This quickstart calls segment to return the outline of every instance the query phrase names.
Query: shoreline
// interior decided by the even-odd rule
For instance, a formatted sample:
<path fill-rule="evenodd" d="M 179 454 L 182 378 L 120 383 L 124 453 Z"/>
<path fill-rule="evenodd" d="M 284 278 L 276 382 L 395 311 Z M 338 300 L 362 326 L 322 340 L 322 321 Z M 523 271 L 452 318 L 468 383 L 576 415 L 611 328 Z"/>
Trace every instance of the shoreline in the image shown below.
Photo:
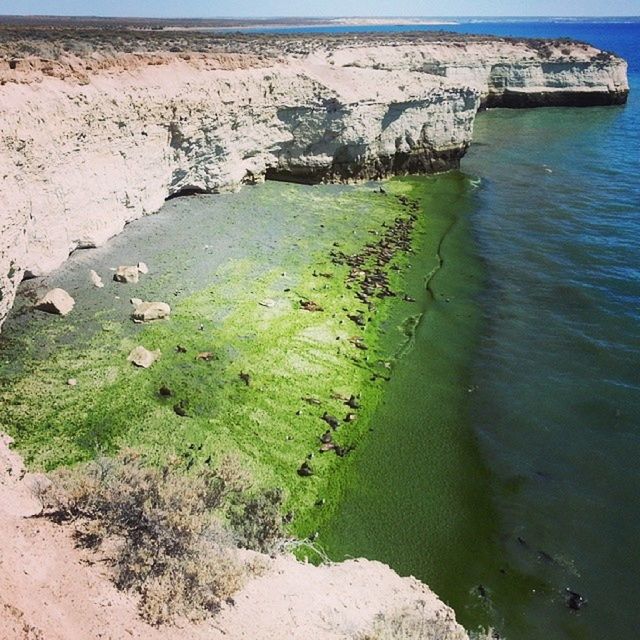
<path fill-rule="evenodd" d="M 453 607 L 461 623 L 469 630 L 496 625 L 496 621 L 470 593 L 487 579 L 486 570 L 499 573 L 494 510 L 489 497 L 489 476 L 468 417 L 471 384 L 472 362 L 483 322 L 477 300 L 486 283 L 484 271 L 474 251 L 468 215 L 473 207 L 473 188 L 467 176 L 454 172 L 428 179 L 423 186 L 425 220 L 418 242 L 422 245 L 413 257 L 408 291 L 416 297 L 419 314 L 414 322 L 407 322 L 402 309 L 394 309 L 386 324 L 388 332 L 384 339 L 390 347 L 396 343 L 392 329 L 403 326 L 408 338 L 398 353 L 393 374 L 372 417 L 374 433 L 355 454 L 351 479 L 338 513 L 319 540 L 334 561 L 358 554 L 388 563 L 402 575 L 411 575 L 428 583 Z"/>
<path fill-rule="evenodd" d="M 351 410 L 358 421 L 340 426 L 334 440 L 346 448 L 361 442 L 367 432 L 369 419 L 387 372 L 379 363 L 377 328 L 391 305 L 412 305 L 402 301 L 383 303 L 363 333 L 367 351 L 359 350 L 348 341 L 361 333 L 346 309 L 363 308 L 342 279 L 349 268 L 333 265 L 329 254 L 313 249 L 310 255 L 295 259 L 290 246 L 261 268 L 259 255 L 237 255 L 215 270 L 213 287 L 179 295 L 177 303 L 166 296 L 174 286 L 180 287 L 180 277 L 156 288 L 155 296 L 172 303 L 172 318 L 164 324 L 132 327 L 126 315 L 129 295 L 148 296 L 138 287 L 109 284 L 105 290 L 92 290 L 89 282 L 82 286 L 86 294 L 76 294 L 79 274 L 97 264 L 92 255 L 109 253 L 110 245 L 76 255 L 77 265 L 67 265 L 45 279 L 24 283 L 19 305 L 12 313 L 2 337 L 2 359 L 13 358 L 14 382 L 3 393 L 2 428 L 18 439 L 18 447 L 32 464 L 45 469 L 91 457 L 97 446 L 112 449 L 136 444 L 159 459 L 171 451 L 179 453 L 188 441 L 202 448 L 202 458 L 235 449 L 265 484 L 283 485 L 291 492 L 291 507 L 298 511 L 293 530 L 303 538 L 313 534 L 332 509 L 339 491 L 327 488 L 351 463 L 331 453 L 318 454 L 319 437 L 327 426 L 321 418 L 324 410 L 341 419 Z M 329 253 L 333 242 L 356 249 L 384 230 L 383 226 L 404 210 L 392 193 L 405 193 L 409 187 L 399 180 L 384 184 L 389 195 L 374 193 L 371 187 L 320 188 L 327 206 L 331 195 L 368 213 L 356 240 L 340 239 L 342 221 L 358 213 L 348 210 L 325 218 L 326 238 L 321 244 Z M 76 275 L 61 283 L 75 293 L 83 321 L 76 327 L 73 315 L 61 320 L 29 311 L 25 291 L 52 285 L 75 267 Z M 204 376 L 188 400 L 190 418 L 171 417 L 171 403 L 154 400 L 154 386 L 169 385 L 178 400 L 187 391 L 185 375 Z M 293 194 L 294 202 L 305 193 L 319 193 L 315 188 L 272 183 L 244 190 L 241 201 L 256 207 L 267 192 Z M 134 372 L 123 356 L 136 343 L 162 350 L 162 358 L 148 373 Z M 296 309 L 297 300 L 310 296 L 328 310 L 318 315 Z M 314 454 L 316 477 L 304 479 L 295 474 L 307 454 Z M 40 362 L 39 349 L 52 341 L 68 342 L 71 348 L 54 350 L 47 362 Z M 189 363 L 196 351 L 215 351 L 215 363 Z M 155 274 L 149 281 L 166 279 L 152 255 L 141 254 Z M 128 230 L 110 242 L 126 247 L 129 237 L 134 247 L 138 241 Z M 101 311 L 96 305 L 103 293 L 121 298 Z M 170 353 L 173 344 L 183 344 L 189 351 L 189 361 Z M 343 404 L 350 395 L 358 396 L 363 408 L 354 411 Z M 14 342 L 13 354 L 26 347 L 22 374 L 9 346 Z M 252 383 L 245 391 L 237 376 L 243 371 L 251 372 Z M 392 271 L 392 288 L 402 291 L 403 275 Z M 321 370 L 333 371 L 335 378 L 320 384 L 316 377 Z M 140 408 L 125 407 L 135 387 Z M 232 203 L 240 194 L 205 197 Z M 252 442 L 241 435 L 244 428 L 265 442 Z M 260 299 L 276 299 L 272 309 L 259 306 Z M 67 376 L 78 380 L 78 387 L 65 389 Z M 198 317 L 204 318 L 205 336 L 198 335 Z M 30 328 L 41 336 L 29 348 Z M 169 425 L 156 428 L 158 410 Z M 251 280 L 251 292 L 242 292 L 240 282 Z M 322 407 L 300 400 L 316 396 Z M 307 245 L 304 230 L 294 244 Z M 137 224 L 153 228 L 153 217 Z M 45 435 L 52 427 L 58 436 L 52 440 Z M 89 295 L 89 306 L 82 309 L 83 295 Z M 256 330 L 269 332 L 268 338 L 259 338 Z M 335 273 L 328 279 L 311 273 Z M 257 435 L 266 428 L 280 433 Z M 171 424 L 176 435 L 163 434 Z M 320 498 L 328 507 L 313 506 Z M 74 341 L 81 346 L 79 362 Z M 25 414 L 22 402 L 28 398 L 28 408 Z M 113 321 L 119 315 L 124 325 Z M 45 447 L 40 435 L 50 441 Z M 286 353 L 293 346 L 292 359 Z"/>
<path fill-rule="evenodd" d="M 273 265 L 262 276 L 239 255 L 215 277 L 217 284 L 206 291 L 189 293 L 175 305 L 173 316 L 167 323 L 135 328 L 135 335 L 129 338 L 109 319 L 90 341 L 86 351 L 71 350 L 61 361 L 54 355 L 51 364 L 33 362 L 13 390 L 3 393 L 3 404 L 13 405 L 12 396 L 31 407 L 18 423 L 31 425 L 31 435 L 18 424 L 11 429 L 12 416 L 0 416 L 0 427 L 18 438 L 17 449 L 45 468 L 72 463 L 73 459 L 55 458 L 45 451 L 34 424 L 46 425 L 63 436 L 62 429 L 69 433 L 65 440 L 53 440 L 58 450 L 77 450 L 77 440 L 91 442 L 86 423 L 99 429 L 108 451 L 132 445 L 159 462 L 167 455 L 181 455 L 186 445 L 198 448 L 200 458 L 223 452 L 238 454 L 264 486 L 286 486 L 290 497 L 286 508 L 295 513 L 290 529 L 302 543 L 296 554 L 300 559 L 321 560 L 315 549 L 325 549 L 335 561 L 345 555 L 335 543 L 337 525 L 346 503 L 362 483 L 359 477 L 363 458 L 372 462 L 376 474 L 379 460 L 370 454 L 376 440 L 389 441 L 378 421 L 398 372 L 405 368 L 404 358 L 410 357 L 417 340 L 431 352 L 431 342 L 415 335 L 433 324 L 433 313 L 447 313 L 459 303 L 442 300 L 443 290 L 448 288 L 444 265 L 454 264 L 456 274 L 459 266 L 457 259 L 450 263 L 446 248 L 451 230 L 459 223 L 458 213 L 449 211 L 455 200 L 447 199 L 448 184 L 464 184 L 468 179 L 459 174 L 451 173 L 427 178 L 396 179 L 383 183 L 386 195 L 374 192 L 370 186 L 336 188 L 324 186 L 319 188 L 328 197 L 343 199 L 342 208 L 350 199 L 357 207 L 366 206 L 367 216 L 355 242 L 347 244 L 360 251 L 368 243 L 375 242 L 385 227 L 403 207 L 397 207 L 395 194 L 419 199 L 421 211 L 411 244 L 413 255 L 401 254 L 393 263 L 398 271 L 391 270 L 392 288 L 410 295 L 417 302 L 405 302 L 400 297 L 384 302 L 364 332 L 367 351 L 361 352 L 351 346 L 336 359 L 314 341 L 326 332 L 328 325 L 309 318 L 310 326 L 302 331 L 313 340 L 293 349 L 298 365 L 313 367 L 311 379 L 297 371 L 295 392 L 291 392 L 292 379 L 282 386 L 278 380 L 287 366 L 281 356 L 291 347 L 291 337 L 283 339 L 277 336 L 294 336 L 286 324 L 299 321 L 290 315 L 293 309 L 283 307 L 272 286 L 281 278 L 280 267 Z M 213 317 L 214 323 L 205 322 L 205 334 L 212 332 L 216 337 L 209 347 L 223 363 L 198 366 L 197 375 L 205 376 L 199 384 L 206 396 L 197 391 L 188 406 L 190 417 L 169 419 L 171 402 L 147 401 L 161 383 L 169 386 L 178 398 L 187 379 L 180 381 L 185 372 L 158 371 L 136 372 L 123 360 L 127 350 L 137 343 L 162 350 L 162 358 L 154 367 L 165 366 L 166 358 L 172 358 L 171 367 L 187 365 L 167 352 L 170 344 L 186 345 L 189 355 L 206 347 L 195 343 L 189 333 L 197 334 L 198 317 Z M 311 251 L 311 259 L 288 265 L 285 289 L 291 288 L 298 298 L 303 292 L 322 304 L 335 297 L 337 302 L 324 310 L 336 319 L 329 322 L 336 328 L 347 323 L 347 328 L 337 330 L 343 344 L 349 335 L 357 333 L 357 327 L 347 317 L 347 305 L 352 305 L 354 294 L 339 277 L 346 269 L 333 265 L 329 255 Z M 341 411 L 357 414 L 357 422 L 341 425 L 333 439 L 342 446 L 356 448 L 342 459 L 331 452 L 319 453 L 320 436 L 327 426 L 320 418 L 325 409 L 342 419 Z M 314 194 L 317 188 L 272 183 L 243 191 L 241 209 L 265 201 L 259 190 L 282 194 L 282 190 Z M 369 553 L 363 544 L 360 549 L 351 547 L 346 554 L 386 561 L 402 575 L 415 575 L 428 584 L 435 581 L 379 550 Z M 34 319 L 47 340 L 69 341 L 77 330 L 71 325 L 65 338 L 64 326 L 73 322 L 72 318 L 58 321 L 41 315 Z M 463 576 L 466 556 L 452 551 L 452 546 L 443 543 L 440 551 L 433 555 L 447 567 L 458 566 L 458 575 Z M 156 220 L 159 224 L 166 218 L 170 228 L 181 225 L 180 217 L 170 220 L 180 208 L 189 210 L 189 202 L 198 203 L 198 197 L 169 203 Z M 136 227 L 153 228 L 155 215 L 126 231 L 111 242 L 134 247 L 143 236 Z M 34 314 L 19 305 L 12 314 L 0 342 L 5 345 L 15 338 L 16 324 Z M 256 340 L 258 327 L 275 335 L 248 360 L 242 356 L 243 342 Z M 375 511 L 360 518 L 357 531 L 341 532 L 342 544 L 347 545 L 366 533 L 361 524 L 377 516 Z M 83 270 L 96 265 L 91 254 L 110 253 L 108 246 L 78 254 L 76 259 Z M 315 474 L 309 478 L 298 478 L 295 471 L 308 453 L 314 456 L 309 462 Z M 101 383 L 85 388 L 90 379 L 104 380 L 107 371 L 118 371 L 112 392 Z M 320 362 L 330 358 L 334 380 L 318 381 Z M 238 288 L 231 283 L 251 280 L 251 300 L 237 299 Z M 131 397 L 134 384 L 143 411 L 132 411 L 120 398 Z M 489 625 L 487 618 L 469 616 L 462 612 L 461 621 L 468 626 Z M 329 231 L 323 246 L 332 247 L 334 242 L 344 244 L 335 228 Z M 247 370 L 252 378 L 251 387 L 244 390 L 235 376 Z M 460 389 L 459 382 L 449 380 L 438 370 L 432 376 L 452 388 Z M 361 408 L 351 410 L 343 404 L 350 394 L 356 395 Z M 163 279 L 163 273 L 154 268 L 153 256 L 141 255 L 152 268 L 153 279 Z M 260 307 L 255 302 L 268 297 L 276 298 L 274 310 Z M 451 603 L 457 589 L 444 583 L 444 598 Z M 47 335 L 46 323 L 57 325 L 63 334 Z M 64 389 L 67 375 L 78 379 L 78 387 Z M 202 197 L 203 203 L 220 197 L 231 203 L 238 195 Z M 391 210 L 373 215 L 370 206 L 375 203 Z M 264 324 L 270 314 L 280 315 L 284 326 L 275 329 L 276 317 Z M 61 408 L 56 397 L 60 393 L 66 394 L 69 404 Z M 239 309 L 236 321 L 228 305 L 232 298 Z M 326 206 L 312 196 L 311 207 L 318 211 Z M 109 293 L 129 293 L 129 288 L 116 285 Z M 318 398 L 320 406 L 299 401 L 304 397 Z M 154 418 L 144 417 L 162 411 L 162 426 Z M 445 504 L 454 499 L 445 490 L 441 497 Z M 225 381 L 222 388 L 211 377 L 210 368 L 215 367 L 214 379 Z M 129 432 L 116 425 L 121 423 L 134 423 Z M 455 519 L 468 517 L 468 509 L 463 508 Z M 264 429 L 275 430 L 279 436 L 262 435 Z M 250 399 L 251 412 L 245 412 L 241 405 Z M 51 422 L 57 411 L 61 411 L 64 419 Z M 58 274 L 54 273 L 48 280 L 47 286 L 54 284 Z M 45 283 L 30 280 L 25 289 Z M 319 274 L 334 271 L 335 277 L 328 279 Z M 441 445 L 452 446 L 448 436 L 442 439 Z M 250 430 L 250 440 L 240 435 L 243 430 Z M 357 211 L 346 210 L 347 217 L 358 216 Z M 107 425 L 90 417 L 95 412 Z M 162 288 L 173 288 L 178 283 L 168 282 Z M 443 405 L 457 406 L 450 397 Z M 234 352 L 235 363 L 224 355 Z M 212 411 L 214 422 L 207 418 L 206 411 Z M 67 368 L 75 361 L 80 361 L 72 371 Z M 311 277 L 302 275 L 304 271 L 316 273 Z M 236 435 L 228 426 L 237 424 Z M 125 376 L 124 387 L 116 381 Z M 3 359 L 9 355 L 4 348 L 1 353 Z M 166 235 L 168 228 L 162 227 L 159 232 Z M 126 300 L 115 308 L 126 308 Z M 23 290 L 19 301 L 26 303 Z M 49 402 L 54 404 L 53 414 L 48 407 Z M 302 236 L 295 242 L 303 247 Z M 212 306 L 208 300 L 213 296 L 216 301 Z M 92 456 L 89 450 L 80 459 Z M 261 400 L 265 393 L 273 399 Z M 252 256 L 250 262 L 256 263 L 257 256 Z M 327 531 L 330 544 L 325 546 Z M 174 428 L 176 434 L 164 433 Z M 73 264 L 59 270 L 72 269 Z M 151 377 L 151 386 L 144 381 Z M 67 283 L 77 282 L 77 276 Z"/>
<path fill-rule="evenodd" d="M 402 18 L 395 19 L 356 18 L 351 19 L 343 18 L 330 19 L 326 20 L 294 23 L 288 22 L 278 22 L 240 23 L 227 26 L 200 26 L 196 25 L 184 26 L 167 26 L 162 28 L 163 31 L 202 31 L 207 32 L 224 31 L 256 31 L 278 29 L 322 28 L 333 27 L 402 26 L 444 26 L 458 25 L 458 21 L 435 20 Z"/>

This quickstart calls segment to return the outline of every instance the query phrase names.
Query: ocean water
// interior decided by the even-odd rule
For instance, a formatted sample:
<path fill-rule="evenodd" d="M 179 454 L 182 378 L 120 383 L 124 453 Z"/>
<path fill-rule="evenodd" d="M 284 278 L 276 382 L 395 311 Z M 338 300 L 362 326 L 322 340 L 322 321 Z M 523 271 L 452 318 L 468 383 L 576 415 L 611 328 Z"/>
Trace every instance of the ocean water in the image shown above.
<path fill-rule="evenodd" d="M 640 245 L 640 22 L 587 22 L 461 23 L 453 30 L 533 37 L 573 37 L 618 53 L 628 60 L 632 93 L 627 107 L 488 111 L 478 117 L 474 144 L 462 165 L 462 172 L 440 182 L 441 205 L 451 207 L 458 217 L 458 230 L 443 243 L 443 295 L 472 295 L 482 316 L 478 337 L 462 339 L 467 324 L 452 316 L 444 326 L 446 305 L 427 307 L 413 350 L 397 368 L 377 417 L 379 435 L 357 455 L 358 478 L 339 516 L 321 538 L 335 557 L 362 554 L 388 562 L 403 574 L 414 574 L 431 585 L 468 627 L 492 625 L 509 639 L 610 640 L 640 638 Z M 460 285 L 472 259 L 459 248 L 463 243 L 482 266 L 483 282 L 470 290 Z M 578 613 L 567 608 L 566 588 L 581 594 L 588 602 Z"/>
<path fill-rule="evenodd" d="M 479 117 L 475 135 L 477 143 L 462 165 L 465 172 L 481 178 L 472 217 L 478 252 L 485 262 L 489 284 L 481 303 L 486 327 L 473 363 L 476 390 L 471 399 L 471 421 L 484 459 L 491 469 L 491 494 L 498 515 L 505 559 L 522 573 L 536 577 L 555 598 L 530 592 L 523 605 L 526 616 L 517 638 L 640 638 L 640 469 L 640 165 L 640 23 L 628 24 L 514 25 L 516 35 L 564 35 L 586 40 L 624 56 L 629 62 L 632 93 L 627 107 L 510 112 L 495 110 Z M 561 593 L 566 586 L 582 594 L 590 601 L 577 615 L 564 610 Z"/>

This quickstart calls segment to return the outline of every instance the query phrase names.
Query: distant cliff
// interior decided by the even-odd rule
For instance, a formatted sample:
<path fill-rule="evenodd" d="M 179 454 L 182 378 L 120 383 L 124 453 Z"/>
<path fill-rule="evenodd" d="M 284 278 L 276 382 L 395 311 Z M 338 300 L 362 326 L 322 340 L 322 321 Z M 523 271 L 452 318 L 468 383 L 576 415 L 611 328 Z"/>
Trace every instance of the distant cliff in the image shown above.
<path fill-rule="evenodd" d="M 101 245 L 133 219 L 157 211 L 168 196 L 196 191 L 215 192 L 266 179 L 305 181 L 344 181 L 379 178 L 395 174 L 433 172 L 456 168 L 471 141 L 474 117 L 480 108 L 497 106 L 586 105 L 621 104 L 628 95 L 625 61 L 584 44 L 561 41 L 522 41 L 432 34 L 428 37 L 344 38 L 228 38 L 216 53 L 154 50 L 126 53 L 109 48 L 50 56 L 6 54 L 0 61 L 0 174 L 2 178 L 0 225 L 0 326 L 12 303 L 17 285 L 25 277 L 42 275 L 61 265 L 73 250 Z"/>

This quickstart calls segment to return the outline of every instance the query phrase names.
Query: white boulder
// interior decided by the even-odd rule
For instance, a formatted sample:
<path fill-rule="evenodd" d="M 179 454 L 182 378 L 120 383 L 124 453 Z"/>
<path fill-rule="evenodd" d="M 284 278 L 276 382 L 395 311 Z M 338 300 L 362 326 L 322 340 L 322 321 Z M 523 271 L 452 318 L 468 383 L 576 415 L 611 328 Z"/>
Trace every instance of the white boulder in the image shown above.
<path fill-rule="evenodd" d="M 171 308 L 167 303 L 161 302 L 142 302 L 136 306 L 132 315 L 135 322 L 146 322 L 165 318 L 169 316 L 171 312 Z"/>
<path fill-rule="evenodd" d="M 113 278 L 115 281 L 123 283 L 137 283 L 139 280 L 139 271 L 137 266 L 119 266 L 116 271 Z"/>
<path fill-rule="evenodd" d="M 60 288 L 54 288 L 45 294 L 41 300 L 36 304 L 36 308 L 42 311 L 49 313 L 65 316 L 73 309 L 75 302 L 73 298 L 64 290 Z"/>
<path fill-rule="evenodd" d="M 90 277 L 93 284 L 96 288 L 102 288 L 104 287 L 104 283 L 103 283 L 101 278 L 97 273 L 95 270 L 91 270 L 90 273 Z"/>
<path fill-rule="evenodd" d="M 150 351 L 142 346 L 136 346 L 130 353 L 127 360 L 137 367 L 148 368 L 160 357 L 160 351 Z"/>

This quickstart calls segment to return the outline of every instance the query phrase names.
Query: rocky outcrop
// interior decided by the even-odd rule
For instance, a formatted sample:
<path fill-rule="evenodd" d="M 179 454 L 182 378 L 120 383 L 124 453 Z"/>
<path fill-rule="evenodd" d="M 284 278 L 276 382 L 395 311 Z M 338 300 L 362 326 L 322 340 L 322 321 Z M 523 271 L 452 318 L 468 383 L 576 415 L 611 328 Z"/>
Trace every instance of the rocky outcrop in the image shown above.
<path fill-rule="evenodd" d="M 293 42 L 242 38 L 242 53 L 206 54 L 112 54 L 54 60 L 26 59 L 0 61 L 0 170 L 2 177 L 2 214 L 0 218 L 0 325 L 23 277 L 43 275 L 60 265 L 73 250 L 101 245 L 133 219 L 158 210 L 166 198 L 184 193 L 215 192 L 270 178 L 309 182 L 379 178 L 394 174 L 433 172 L 456 168 L 471 140 L 474 116 L 481 106 L 535 106 L 545 104 L 595 104 L 623 102 L 627 91 L 625 62 L 586 45 L 442 36 L 442 41 L 416 38 L 410 41 L 340 39 Z"/>

